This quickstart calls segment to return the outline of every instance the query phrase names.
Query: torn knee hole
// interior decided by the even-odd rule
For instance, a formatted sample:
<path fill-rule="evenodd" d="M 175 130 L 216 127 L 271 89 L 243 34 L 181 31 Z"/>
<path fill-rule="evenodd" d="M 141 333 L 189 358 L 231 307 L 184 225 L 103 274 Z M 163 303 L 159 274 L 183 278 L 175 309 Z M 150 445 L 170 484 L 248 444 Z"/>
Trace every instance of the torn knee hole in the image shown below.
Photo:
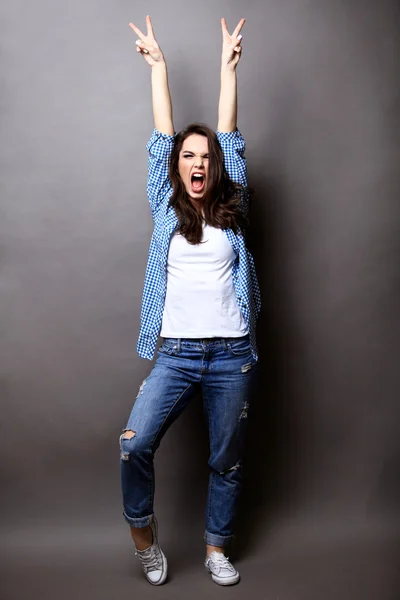
<path fill-rule="evenodd" d="M 132 430 L 128 430 L 124 432 L 122 439 L 124 439 L 128 440 L 132 438 L 136 435 L 136 432 Z"/>

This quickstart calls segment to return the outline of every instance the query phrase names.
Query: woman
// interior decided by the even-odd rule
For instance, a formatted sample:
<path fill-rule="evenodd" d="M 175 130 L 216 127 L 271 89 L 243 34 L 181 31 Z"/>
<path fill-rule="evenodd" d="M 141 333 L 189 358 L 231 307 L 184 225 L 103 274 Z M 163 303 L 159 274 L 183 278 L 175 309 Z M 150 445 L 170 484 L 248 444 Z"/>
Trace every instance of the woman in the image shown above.
<path fill-rule="evenodd" d="M 154 225 L 144 286 L 140 331 L 137 348 L 140 356 L 152 360 L 159 335 L 163 338 L 153 369 L 141 386 L 127 424 L 120 438 L 122 491 L 125 517 L 131 528 L 131 535 L 148 581 L 155 585 L 163 584 L 167 576 L 167 561 L 158 543 L 157 522 L 153 512 L 154 478 L 153 457 L 167 429 L 183 410 L 198 389 L 202 392 L 210 439 L 210 473 L 204 541 L 207 545 L 205 565 L 216 584 L 227 585 L 237 583 L 240 575 L 224 554 L 224 549 L 233 538 L 233 522 L 242 480 L 241 463 L 245 424 L 258 359 L 255 341 L 255 325 L 260 306 L 260 296 L 252 257 L 246 248 L 243 235 L 248 202 L 244 140 L 236 127 L 237 111 L 236 67 L 241 55 L 241 30 L 245 20 L 241 20 L 231 36 L 228 32 L 225 20 L 221 19 L 223 38 L 220 97 L 217 134 L 203 125 L 193 124 L 175 136 L 165 59 L 155 39 L 150 17 L 146 16 L 147 36 L 132 23 L 129 24 L 138 36 L 137 49 L 152 69 L 152 94 L 155 129 L 147 145 L 149 153 L 149 173 L 147 189 Z"/>

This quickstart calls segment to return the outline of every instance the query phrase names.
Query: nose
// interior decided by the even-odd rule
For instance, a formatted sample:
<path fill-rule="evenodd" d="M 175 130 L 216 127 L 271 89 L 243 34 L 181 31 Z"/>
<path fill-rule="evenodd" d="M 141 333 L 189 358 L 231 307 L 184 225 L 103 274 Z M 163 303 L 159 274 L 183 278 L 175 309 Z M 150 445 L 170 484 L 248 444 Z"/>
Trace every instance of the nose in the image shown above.
<path fill-rule="evenodd" d="M 196 157 L 195 163 L 195 167 L 202 167 L 204 162 L 202 157 L 198 156 L 199 157 Z"/>

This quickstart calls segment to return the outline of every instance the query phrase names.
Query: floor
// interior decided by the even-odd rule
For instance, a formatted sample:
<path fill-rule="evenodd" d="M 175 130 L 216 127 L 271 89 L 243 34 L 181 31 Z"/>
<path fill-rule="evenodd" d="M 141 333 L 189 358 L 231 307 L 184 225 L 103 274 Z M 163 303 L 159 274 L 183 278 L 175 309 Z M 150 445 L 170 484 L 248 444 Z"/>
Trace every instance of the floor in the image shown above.
<path fill-rule="evenodd" d="M 0 600 L 93 600 L 113 600 L 117 598 L 155 598 L 172 599 L 218 598 L 229 592 L 229 598 L 255 598 L 276 600 L 399 600 L 400 588 L 397 535 L 390 527 L 365 530 L 361 527 L 345 529 L 333 525 L 324 529 L 317 523 L 293 522 L 279 524 L 259 539 L 252 547 L 240 553 L 240 546 L 231 553 L 232 560 L 242 575 L 239 585 L 222 588 L 214 583 L 203 567 L 203 545 L 184 543 L 179 547 L 168 531 L 160 534 L 160 541 L 169 563 L 169 577 L 162 587 L 151 586 L 144 578 L 134 553 L 124 524 L 113 524 L 96 529 L 72 524 L 66 528 L 51 526 L 9 528 L 2 537 L 0 552 Z"/>

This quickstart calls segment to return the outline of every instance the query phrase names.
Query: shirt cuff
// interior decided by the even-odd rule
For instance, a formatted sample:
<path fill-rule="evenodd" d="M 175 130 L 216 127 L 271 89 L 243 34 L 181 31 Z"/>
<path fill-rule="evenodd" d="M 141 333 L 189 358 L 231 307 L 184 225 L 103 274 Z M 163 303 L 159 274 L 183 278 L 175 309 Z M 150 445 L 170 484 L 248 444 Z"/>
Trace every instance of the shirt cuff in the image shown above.
<path fill-rule="evenodd" d="M 229 140 L 230 139 L 244 138 L 237 127 L 236 129 L 230 132 L 222 132 L 218 130 L 216 132 L 217 136 L 220 138 Z"/>
<path fill-rule="evenodd" d="M 222 147 L 226 145 L 232 144 L 235 147 L 239 147 L 245 149 L 245 140 L 240 132 L 237 128 L 233 131 L 229 132 L 224 132 L 216 131 L 217 137 Z"/>
<path fill-rule="evenodd" d="M 153 132 L 147 144 L 146 143 L 146 148 L 149 152 L 155 143 L 160 148 L 163 146 L 165 146 L 167 150 L 171 150 L 174 144 L 176 132 L 172 135 L 160 132 L 157 128 L 154 128 Z"/>

